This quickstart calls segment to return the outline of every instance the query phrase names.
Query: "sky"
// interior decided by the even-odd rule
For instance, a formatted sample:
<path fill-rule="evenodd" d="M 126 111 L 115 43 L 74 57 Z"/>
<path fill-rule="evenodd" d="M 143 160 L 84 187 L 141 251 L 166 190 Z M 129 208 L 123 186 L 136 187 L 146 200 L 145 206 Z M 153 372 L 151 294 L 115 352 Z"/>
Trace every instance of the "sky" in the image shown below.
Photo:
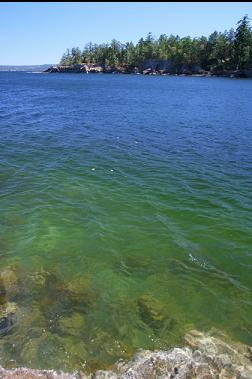
<path fill-rule="evenodd" d="M 189 35 L 193 37 L 204 35 L 208 36 L 215 30 L 222 32 L 231 28 L 236 28 L 236 24 L 246 13 L 252 20 L 252 2 L 203 2 L 199 3 L 193 2 L 131 2 L 94 2 L 90 3 L 72 2 L 28 2 L 11 3 L 0 2 L 0 65 L 17 65 L 54 64 L 58 63 L 63 53 L 69 48 L 76 46 L 83 48 L 85 44 L 91 41 L 95 43 L 109 42 L 114 38 L 122 42 L 131 41 L 136 42 L 150 32 L 157 37 L 161 34 L 177 34 L 182 37 Z"/>

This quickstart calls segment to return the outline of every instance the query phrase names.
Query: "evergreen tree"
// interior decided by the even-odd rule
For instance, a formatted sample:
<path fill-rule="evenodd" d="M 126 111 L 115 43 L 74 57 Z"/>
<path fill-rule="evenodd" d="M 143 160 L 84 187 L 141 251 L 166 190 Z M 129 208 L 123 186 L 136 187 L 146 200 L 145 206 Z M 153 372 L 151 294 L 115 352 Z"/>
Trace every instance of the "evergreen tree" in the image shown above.
<path fill-rule="evenodd" d="M 80 47 L 73 47 L 71 50 L 72 59 L 72 63 L 73 65 L 82 63 L 82 54 L 80 49 L 78 48 Z"/>
<path fill-rule="evenodd" d="M 66 53 L 64 53 L 60 61 L 60 65 L 62 65 L 67 66 L 72 65 L 72 56 L 69 49 L 67 49 Z"/>
<path fill-rule="evenodd" d="M 180 36 L 161 34 L 157 40 L 150 32 L 145 38 L 140 38 L 136 45 L 131 42 L 121 43 L 114 38 L 110 44 L 94 44 L 90 43 L 86 44 L 82 52 L 77 46 L 65 52 L 60 60 L 60 64 L 65 66 L 83 63 L 94 63 L 101 64 L 114 68 L 125 65 L 130 67 L 141 66 L 146 60 L 153 59 L 170 59 L 175 67 L 179 71 L 183 65 L 198 65 L 207 70 L 216 71 L 220 71 L 232 69 L 242 69 L 252 67 L 252 32 L 249 23 L 249 19 L 246 14 L 237 24 L 236 32 L 232 29 L 223 33 L 215 31 L 208 37 L 202 36 L 199 38 L 184 37 L 180 38 Z"/>
<path fill-rule="evenodd" d="M 238 26 L 235 33 L 234 48 L 235 54 L 235 58 L 237 65 L 237 69 L 242 69 L 247 68 L 251 65 L 252 57 L 252 35 L 251 28 L 249 24 L 249 19 L 247 15 L 245 15 L 237 24 Z"/>
<path fill-rule="evenodd" d="M 136 49 L 133 43 L 131 42 L 127 42 L 123 51 L 123 59 L 126 64 L 133 67 L 134 65 L 135 67 L 137 63 L 136 60 Z"/>

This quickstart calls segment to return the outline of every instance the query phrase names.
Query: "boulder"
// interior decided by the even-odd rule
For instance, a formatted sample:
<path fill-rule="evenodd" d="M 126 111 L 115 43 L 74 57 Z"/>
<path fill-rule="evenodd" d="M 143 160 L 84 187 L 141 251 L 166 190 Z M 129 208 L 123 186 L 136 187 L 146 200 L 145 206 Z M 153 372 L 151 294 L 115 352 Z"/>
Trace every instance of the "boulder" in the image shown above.
<path fill-rule="evenodd" d="M 142 71 L 143 76 L 144 75 L 148 75 L 152 73 L 152 69 L 150 68 L 148 68 Z"/>
<path fill-rule="evenodd" d="M 89 64 L 91 65 L 86 65 L 87 69 L 86 69 L 88 73 L 102 73 L 104 71 L 104 67 L 102 65 L 94 64 Z"/>
<path fill-rule="evenodd" d="M 13 286 L 17 284 L 18 279 L 17 274 L 13 269 L 9 268 L 6 269 L 0 273 L 0 277 L 1 281 L 3 284 L 6 290 L 7 291 Z"/>
<path fill-rule="evenodd" d="M 159 332 L 163 331 L 168 328 L 168 329 L 172 329 L 176 321 L 171 318 L 165 305 L 162 303 L 151 294 L 147 293 L 139 297 L 137 304 L 138 304 L 139 314 L 141 320 L 147 325 L 155 332 Z"/>
<path fill-rule="evenodd" d="M 85 327 L 85 320 L 84 316 L 80 313 L 79 312 L 75 312 L 70 316 L 61 318 L 58 323 L 59 325 L 59 329 L 61 334 L 66 334 L 78 337 L 80 333 L 80 330 Z"/>
<path fill-rule="evenodd" d="M 0 306 L 0 336 L 2 336 L 6 335 L 10 331 L 12 327 L 15 323 L 16 319 L 16 315 L 18 307 L 17 307 L 16 303 L 9 303 L 9 302 L 5 304 Z"/>

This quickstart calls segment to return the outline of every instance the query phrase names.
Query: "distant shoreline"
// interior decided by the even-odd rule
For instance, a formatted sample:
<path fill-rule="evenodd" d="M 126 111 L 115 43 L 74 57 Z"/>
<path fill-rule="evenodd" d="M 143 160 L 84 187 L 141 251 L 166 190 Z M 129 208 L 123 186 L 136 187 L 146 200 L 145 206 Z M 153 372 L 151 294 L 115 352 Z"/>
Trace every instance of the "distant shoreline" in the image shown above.
<path fill-rule="evenodd" d="M 161 76 L 204 77 L 213 77 L 236 78 L 252 78 L 252 69 L 248 70 L 225 71 L 217 72 L 206 71 L 198 67 L 187 67 L 179 72 L 167 72 L 164 70 L 159 70 L 154 67 L 136 68 L 128 70 L 124 68 L 105 68 L 101 66 L 97 65 L 91 65 L 83 64 L 71 66 L 50 65 L 46 65 L 30 66 L 0 66 L 0 72 L 5 72 L 41 73 L 48 74 L 46 73 L 67 74 L 108 74 L 133 75 L 156 76 Z"/>
<path fill-rule="evenodd" d="M 125 66 L 119 67 L 113 67 L 105 66 L 97 64 L 79 64 L 70 66 L 66 66 L 58 65 L 49 67 L 42 72 L 47 73 L 57 73 L 62 74 L 66 73 L 81 74 L 125 74 L 123 75 L 129 74 L 153 76 L 181 76 L 204 77 L 217 77 L 240 78 L 252 78 L 252 69 L 242 70 L 208 71 L 204 70 L 199 66 L 194 65 L 188 66 L 183 66 L 178 69 L 174 69 L 173 67 L 169 67 L 166 61 L 154 61 L 149 61 L 140 67 L 129 67 Z"/>
<path fill-rule="evenodd" d="M 0 72 L 24 72 L 29 71 L 33 72 L 35 71 L 40 72 L 40 71 L 42 72 L 49 68 L 53 66 L 52 64 L 42 64 L 40 65 L 0 65 Z"/>

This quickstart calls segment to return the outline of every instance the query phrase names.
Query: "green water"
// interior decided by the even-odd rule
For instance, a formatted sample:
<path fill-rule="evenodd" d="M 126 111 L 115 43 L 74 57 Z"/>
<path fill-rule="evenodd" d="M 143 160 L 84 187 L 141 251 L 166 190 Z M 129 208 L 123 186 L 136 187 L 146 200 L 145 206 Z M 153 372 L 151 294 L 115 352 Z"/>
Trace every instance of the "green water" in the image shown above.
<path fill-rule="evenodd" d="M 183 335 L 190 329 L 208 330 L 213 327 L 220 329 L 236 340 L 252 344 L 252 280 L 251 193 L 252 143 L 251 81 L 195 78 L 120 76 L 39 75 L 20 73 L 1 73 L 0 132 L 0 196 L 0 268 L 9 279 L 4 302 L 14 303 L 15 311 L 8 325 L 0 322 L 0 364 L 6 367 L 26 366 L 34 368 L 52 368 L 66 370 L 107 368 L 120 358 L 128 359 L 138 348 L 161 349 L 181 344 Z"/>

